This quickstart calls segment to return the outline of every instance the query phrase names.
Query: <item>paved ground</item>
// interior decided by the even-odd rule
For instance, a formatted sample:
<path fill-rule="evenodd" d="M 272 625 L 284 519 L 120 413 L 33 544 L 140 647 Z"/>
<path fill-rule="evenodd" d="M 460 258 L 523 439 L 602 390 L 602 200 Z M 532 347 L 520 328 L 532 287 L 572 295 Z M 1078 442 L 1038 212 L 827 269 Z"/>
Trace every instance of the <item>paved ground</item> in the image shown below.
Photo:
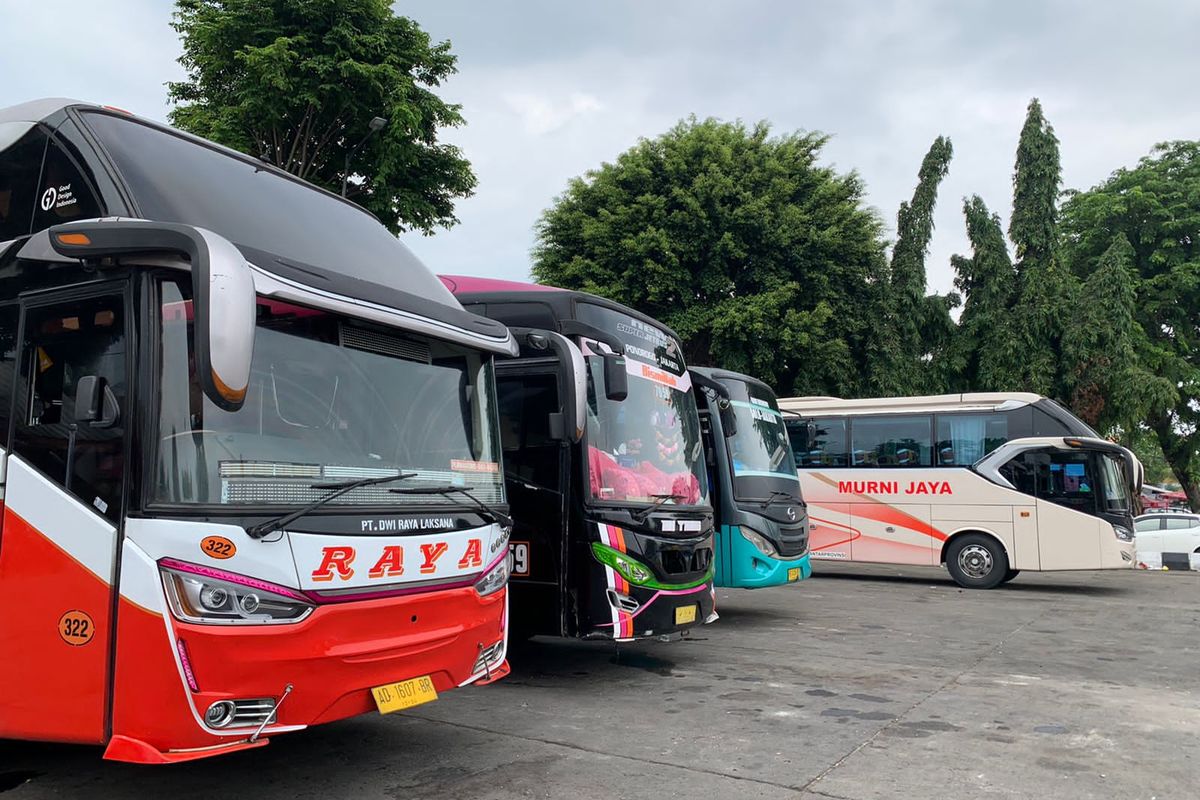
<path fill-rule="evenodd" d="M 1023 575 L 1004 590 L 962 592 L 939 571 L 824 565 L 811 581 L 778 590 L 720 593 L 721 621 L 686 641 L 625 647 L 539 639 L 513 655 L 514 675 L 493 687 L 463 690 L 403 715 L 365 717 L 281 738 L 259 751 L 169 769 L 103 764 L 96 749 L 0 743 L 0 791 L 13 800 L 50 797 L 143 798 L 467 798 L 852 798 L 1195 798 L 1200 788 L 1200 574 L 1138 572 Z"/>

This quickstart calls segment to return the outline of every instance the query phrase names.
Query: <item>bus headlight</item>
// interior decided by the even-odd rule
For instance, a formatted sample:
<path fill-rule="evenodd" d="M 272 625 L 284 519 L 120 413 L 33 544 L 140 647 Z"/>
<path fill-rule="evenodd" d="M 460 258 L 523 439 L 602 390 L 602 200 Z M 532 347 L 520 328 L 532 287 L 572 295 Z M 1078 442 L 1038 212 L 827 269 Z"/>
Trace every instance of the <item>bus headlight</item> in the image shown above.
<path fill-rule="evenodd" d="M 640 562 L 612 548 L 597 542 L 592 542 L 593 554 L 599 562 L 612 568 L 633 585 L 643 585 L 655 579 L 651 570 Z"/>
<path fill-rule="evenodd" d="M 766 557 L 771 558 L 778 558 L 778 552 L 775 546 L 771 541 L 761 534 L 746 526 L 742 525 L 739 528 L 741 535 Z"/>
<path fill-rule="evenodd" d="M 250 577 L 172 559 L 163 559 L 159 564 L 167 600 L 175 617 L 182 621 L 203 624 L 268 624 L 295 623 L 305 618 L 315 607 L 303 594 L 295 590 Z"/>
<path fill-rule="evenodd" d="M 508 580 L 512 555 L 508 553 L 506 557 L 502 558 L 474 584 L 475 591 L 482 597 L 493 594 L 504 588 Z"/>
<path fill-rule="evenodd" d="M 1134 533 L 1129 529 L 1120 525 L 1113 524 L 1113 529 L 1116 536 L 1119 540 L 1127 542 L 1134 541 Z"/>

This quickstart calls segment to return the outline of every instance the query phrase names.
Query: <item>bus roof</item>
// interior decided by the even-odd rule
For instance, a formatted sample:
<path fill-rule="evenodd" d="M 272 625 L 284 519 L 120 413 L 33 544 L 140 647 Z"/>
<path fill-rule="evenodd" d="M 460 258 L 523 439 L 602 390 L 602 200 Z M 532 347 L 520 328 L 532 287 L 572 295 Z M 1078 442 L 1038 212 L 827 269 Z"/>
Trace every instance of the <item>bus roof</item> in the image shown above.
<path fill-rule="evenodd" d="M 108 211 L 110 216 L 136 216 L 158 221 L 183 223 L 205 228 L 230 240 L 254 267 L 278 279 L 356 302 L 374 304 L 398 312 L 397 319 L 419 318 L 433 324 L 414 326 L 419 332 L 496 352 L 515 353 L 515 341 L 501 323 L 467 312 L 416 256 L 371 213 L 357 204 L 264 161 L 194 135 L 114 108 L 65 98 L 46 98 L 0 109 L 0 124 L 17 123 L 39 124 L 56 129 L 71 119 L 88 128 L 104 148 L 84 155 L 98 160 L 123 183 L 133 206 Z M 218 169 L 227 167 L 220 175 L 255 181 L 250 188 L 268 194 L 274 205 L 255 194 L 213 186 Z M 195 185 L 197 194 L 210 202 L 186 202 L 178 206 L 164 202 L 179 193 L 168 188 Z M 151 169 L 137 170 L 139 181 L 132 181 L 128 166 L 141 164 L 144 155 L 147 167 L 166 165 L 183 173 L 186 180 Z M 110 136 L 97 126 L 104 120 L 121 120 L 130 127 Z M 160 145 L 176 149 L 156 153 L 153 163 L 149 154 Z M 122 165 L 120 149 L 136 151 Z M 209 158 L 199 167 L 189 159 Z"/>
<path fill-rule="evenodd" d="M 1041 395 L 1021 392 L 980 392 L 970 393 L 898 397 L 853 399 L 849 400 L 832 397 L 800 397 L 778 398 L 779 405 L 782 410 L 808 414 L 914 413 L 959 410 L 1006 410 L 1033 404 L 1044 399 Z"/>
<path fill-rule="evenodd" d="M 689 370 L 694 371 L 710 379 L 738 381 L 759 386 L 774 395 L 774 390 L 767 384 L 761 380 L 752 376 L 734 371 L 720 368 L 700 366 L 689 366 Z"/>
<path fill-rule="evenodd" d="M 637 319 L 662 331 L 682 344 L 682 338 L 663 322 L 616 301 L 586 292 L 523 282 L 455 275 L 440 275 L 441 280 L 460 302 L 466 305 L 488 305 L 486 316 L 500 320 L 508 325 L 558 330 L 558 321 L 576 318 L 575 305 L 581 302 L 610 309 Z M 518 311 L 515 316 L 503 313 L 502 305 Z"/>

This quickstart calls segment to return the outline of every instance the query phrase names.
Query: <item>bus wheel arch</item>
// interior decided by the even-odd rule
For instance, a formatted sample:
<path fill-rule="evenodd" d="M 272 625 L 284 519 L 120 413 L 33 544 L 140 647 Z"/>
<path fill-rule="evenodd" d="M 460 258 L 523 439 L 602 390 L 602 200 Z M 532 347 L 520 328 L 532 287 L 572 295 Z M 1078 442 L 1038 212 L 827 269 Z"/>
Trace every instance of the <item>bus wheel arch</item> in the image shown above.
<path fill-rule="evenodd" d="M 990 589 L 1003 583 L 1010 570 L 1011 561 L 1006 546 L 1002 540 L 992 532 L 978 529 L 965 529 L 949 535 L 943 544 L 940 560 L 957 584 L 965 588 Z"/>

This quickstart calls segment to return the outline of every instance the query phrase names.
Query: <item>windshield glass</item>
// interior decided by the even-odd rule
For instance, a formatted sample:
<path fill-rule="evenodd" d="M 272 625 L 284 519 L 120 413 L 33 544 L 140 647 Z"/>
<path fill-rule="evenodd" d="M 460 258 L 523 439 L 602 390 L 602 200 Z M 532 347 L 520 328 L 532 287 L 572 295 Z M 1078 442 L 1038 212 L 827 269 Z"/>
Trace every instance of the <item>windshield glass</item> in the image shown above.
<path fill-rule="evenodd" d="M 1125 475 L 1125 468 L 1123 462 L 1115 456 L 1109 453 L 1102 453 L 1100 458 L 1102 478 L 1104 510 L 1110 512 L 1130 513 L 1132 504 L 1128 480 Z"/>
<path fill-rule="evenodd" d="M 772 491 L 787 492 L 793 495 L 799 495 L 799 479 L 796 472 L 784 419 L 773 393 L 759 385 L 723 379 L 722 383 L 730 392 L 730 399 L 736 422 L 736 433 L 726 440 L 734 475 L 735 496 L 742 498 L 766 498 Z"/>
<path fill-rule="evenodd" d="M 484 502 L 504 501 L 491 358 L 477 351 L 364 324 L 324 312 L 260 297 L 250 384 L 244 406 L 234 413 L 221 410 L 204 397 L 195 376 L 190 294 L 174 281 L 163 281 L 160 329 L 160 401 L 154 500 L 165 503 L 264 506 L 294 506 L 313 502 L 330 492 L 311 485 L 414 472 L 414 477 L 393 483 L 356 489 L 330 503 L 381 506 L 462 504 L 461 495 L 390 494 L 388 488 L 455 485 L 467 487 Z"/>
<path fill-rule="evenodd" d="M 617 336 L 626 344 L 626 369 L 628 376 L 628 396 L 621 402 L 606 399 L 603 358 L 595 354 L 601 348 L 585 340 L 584 349 L 588 370 L 587 421 L 586 430 L 591 498 L 600 502 L 649 503 L 659 501 L 684 505 L 706 504 L 708 494 L 695 393 L 676 341 L 661 330 L 613 310 L 581 303 L 577 311 L 581 320 Z"/>

